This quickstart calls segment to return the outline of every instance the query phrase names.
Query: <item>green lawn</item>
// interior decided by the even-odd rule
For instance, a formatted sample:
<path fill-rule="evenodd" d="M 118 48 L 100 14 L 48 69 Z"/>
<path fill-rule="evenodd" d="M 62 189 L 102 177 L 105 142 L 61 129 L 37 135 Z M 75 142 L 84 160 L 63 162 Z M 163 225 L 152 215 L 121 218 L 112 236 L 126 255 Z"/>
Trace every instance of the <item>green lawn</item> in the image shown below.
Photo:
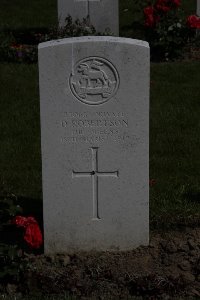
<path fill-rule="evenodd" d="M 0 87 L 1 91 L 0 128 L 1 135 L 0 140 L 1 146 L 0 157 L 1 173 L 1 182 L 5 182 L 8 190 L 11 190 L 18 195 L 41 198 L 41 170 L 40 147 L 40 134 L 39 111 L 38 80 L 38 71 L 36 65 L 14 64 L 1 64 L 0 69 Z"/>
<path fill-rule="evenodd" d="M 151 213 L 153 218 L 168 222 L 183 217 L 192 219 L 196 213 L 200 217 L 200 158 L 199 154 L 200 148 L 200 119 L 199 121 L 200 108 L 199 104 L 200 94 L 199 84 L 200 78 L 200 62 L 183 62 L 181 63 L 171 63 L 152 65 L 151 80 L 151 94 L 150 133 L 150 177 L 156 180 L 155 186 L 151 188 L 151 196 L 150 200 L 151 206 Z"/>
<path fill-rule="evenodd" d="M 175 223 L 183 219 L 187 221 L 200 217 L 200 158 L 199 154 L 200 144 L 199 132 L 200 128 L 200 107 L 199 103 L 200 95 L 199 85 L 200 79 L 200 62 L 181 62 L 161 64 L 152 64 L 151 69 L 150 153 L 150 178 L 157 182 L 150 189 L 151 217 L 152 223 Z M 0 184 L 4 189 L 17 195 L 29 206 L 31 211 L 42 210 L 42 190 L 41 167 L 40 132 L 39 103 L 38 70 L 37 65 L 6 63 L 0 63 L 0 88 L 1 92 L 0 105 L 0 143 L 1 147 L 0 156 Z M 20 27 L 24 28 L 50 26 L 56 23 L 56 0 L 50 0 L 36 1 L 12 0 L 12 3 L 5 0 L 0 0 L 0 28 L 7 27 L 12 29 Z M 122 0 L 120 5 L 121 32 L 129 35 L 129 29 L 125 27 L 131 24 L 133 19 L 141 18 L 142 14 L 137 9 L 137 0 Z M 182 3 L 188 14 L 195 12 L 196 0 L 183 0 Z"/>
<path fill-rule="evenodd" d="M 150 188 L 151 218 L 155 221 L 172 221 L 186 217 L 192 218 L 197 212 L 200 216 L 200 159 L 199 153 L 200 149 L 200 122 L 199 118 L 200 112 L 199 100 L 200 96 L 199 84 L 200 80 L 200 62 L 176 62 L 178 63 L 153 64 L 151 68 L 151 85 L 150 138 L 150 178 L 156 180 L 155 185 Z M 0 73 L 4 74 L 0 81 L 0 88 L 2 96 L 0 115 L 1 147 L 0 157 L 1 173 L 1 184 L 3 181 L 6 189 L 18 195 L 28 199 L 35 199 L 42 207 L 41 155 L 40 150 L 40 130 L 38 84 L 38 71 L 36 65 L 14 64 L 0 64 Z"/>

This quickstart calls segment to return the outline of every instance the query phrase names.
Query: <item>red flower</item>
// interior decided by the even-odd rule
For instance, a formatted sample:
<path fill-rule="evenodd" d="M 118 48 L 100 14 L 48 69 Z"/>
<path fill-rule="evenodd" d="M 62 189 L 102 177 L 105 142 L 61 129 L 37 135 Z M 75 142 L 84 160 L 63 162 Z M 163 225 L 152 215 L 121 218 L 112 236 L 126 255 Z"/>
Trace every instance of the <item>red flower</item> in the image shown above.
<path fill-rule="evenodd" d="M 189 17 L 188 15 L 187 22 L 188 27 L 196 29 L 199 29 L 200 27 L 200 17 L 199 17 L 195 15 L 190 15 Z"/>
<path fill-rule="evenodd" d="M 25 229 L 27 222 L 27 218 L 25 217 L 20 216 L 16 216 L 12 222 L 14 224 L 20 227 L 24 227 Z"/>
<path fill-rule="evenodd" d="M 157 0 L 156 5 L 155 3 L 155 8 L 159 11 L 166 13 L 167 12 L 171 9 L 170 4 L 168 0 Z"/>
<path fill-rule="evenodd" d="M 148 27 L 154 27 L 156 24 L 158 20 L 158 17 L 153 13 L 155 12 L 153 6 L 146 6 L 148 7 L 144 8 L 145 22 L 145 26 Z"/>
<path fill-rule="evenodd" d="M 41 232 L 38 224 L 36 220 L 32 217 L 28 217 L 16 216 L 12 222 L 14 224 L 18 226 L 18 227 L 22 227 L 25 229 L 24 238 L 24 239 L 30 247 L 37 249 L 41 246 L 43 241 Z"/>
<path fill-rule="evenodd" d="M 180 6 L 181 4 L 181 0 L 172 0 L 173 4 L 176 8 Z"/>
<path fill-rule="evenodd" d="M 171 8 L 167 6 L 162 5 L 158 5 L 157 4 L 156 9 L 162 12 L 167 13 L 169 11 L 170 11 Z"/>
<path fill-rule="evenodd" d="M 13 43 L 9 46 L 13 49 L 17 49 L 17 50 L 25 48 L 24 47 L 24 45 Z"/>

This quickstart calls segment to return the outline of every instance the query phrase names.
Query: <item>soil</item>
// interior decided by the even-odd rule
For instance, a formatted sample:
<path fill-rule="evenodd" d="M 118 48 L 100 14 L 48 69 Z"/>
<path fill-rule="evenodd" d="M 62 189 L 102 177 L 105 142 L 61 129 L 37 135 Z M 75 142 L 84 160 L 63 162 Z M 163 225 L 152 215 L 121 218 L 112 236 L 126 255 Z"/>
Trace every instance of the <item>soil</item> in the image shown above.
<path fill-rule="evenodd" d="M 195 297 L 200 299 L 200 227 L 198 228 L 185 228 L 181 230 L 171 231 L 165 232 L 161 234 L 157 232 L 152 233 L 149 247 L 140 247 L 134 250 L 125 252 L 82 252 L 74 254 L 57 254 L 53 256 L 41 255 L 26 255 L 24 262 L 28 263 L 26 269 L 23 275 L 21 286 L 14 287 L 14 290 L 22 293 L 29 294 L 38 292 L 44 294 L 57 294 L 68 293 L 78 297 L 78 299 L 103 299 L 127 299 L 132 296 L 140 296 L 140 299 L 173 299 L 173 297 L 180 297 L 180 299 L 189 299 Z"/>

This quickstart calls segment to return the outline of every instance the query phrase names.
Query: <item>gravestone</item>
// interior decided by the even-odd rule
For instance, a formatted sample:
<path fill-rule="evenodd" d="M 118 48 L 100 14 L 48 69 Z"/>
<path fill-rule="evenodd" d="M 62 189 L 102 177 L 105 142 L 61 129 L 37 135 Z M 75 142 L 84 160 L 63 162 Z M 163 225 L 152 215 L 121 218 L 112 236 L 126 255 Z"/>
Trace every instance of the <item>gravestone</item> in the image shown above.
<path fill-rule="evenodd" d="M 107 37 L 80 37 L 47 42 L 39 45 L 39 65 L 40 87 L 43 184 L 44 236 L 45 253 L 70 252 L 80 250 L 128 250 L 138 246 L 148 244 L 149 231 L 148 208 L 149 200 L 148 193 L 149 179 L 148 175 L 149 169 L 148 143 L 149 135 L 149 52 L 148 43 L 141 41 L 123 38 Z"/>
<path fill-rule="evenodd" d="M 83 18 L 89 17 L 90 22 L 95 28 L 99 32 L 105 32 L 106 29 L 109 29 L 113 35 L 119 35 L 119 17 L 118 4 L 118 0 L 58 0 L 58 17 L 60 26 L 64 26 L 66 17 L 69 15 L 74 19 L 72 20 L 78 19 L 83 20 Z"/>
<path fill-rule="evenodd" d="M 197 0 L 197 15 L 200 16 L 200 0 Z"/>

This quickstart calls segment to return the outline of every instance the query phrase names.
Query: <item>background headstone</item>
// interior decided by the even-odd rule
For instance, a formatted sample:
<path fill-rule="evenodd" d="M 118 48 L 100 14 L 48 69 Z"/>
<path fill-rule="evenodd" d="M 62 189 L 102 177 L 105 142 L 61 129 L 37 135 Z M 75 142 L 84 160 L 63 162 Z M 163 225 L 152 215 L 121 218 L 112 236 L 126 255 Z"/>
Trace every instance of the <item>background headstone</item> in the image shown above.
<path fill-rule="evenodd" d="M 113 35 L 119 35 L 119 17 L 118 0 L 58 0 L 58 17 L 60 26 L 64 26 L 66 17 L 69 15 L 74 19 L 72 20 L 78 19 L 82 20 L 88 16 L 89 16 L 91 24 L 93 25 L 98 32 L 104 32 L 108 27 Z"/>
<path fill-rule="evenodd" d="M 40 96 L 41 102 L 41 127 L 43 178 L 44 240 L 45 252 L 49 253 L 82 250 L 127 250 L 140 245 L 147 245 L 149 234 L 149 198 L 148 194 L 149 180 L 149 149 L 149 48 L 146 42 L 123 38 L 105 37 L 81 37 L 47 42 L 39 45 Z"/>
<path fill-rule="evenodd" d="M 200 0 L 197 0 L 197 15 L 200 16 Z"/>

